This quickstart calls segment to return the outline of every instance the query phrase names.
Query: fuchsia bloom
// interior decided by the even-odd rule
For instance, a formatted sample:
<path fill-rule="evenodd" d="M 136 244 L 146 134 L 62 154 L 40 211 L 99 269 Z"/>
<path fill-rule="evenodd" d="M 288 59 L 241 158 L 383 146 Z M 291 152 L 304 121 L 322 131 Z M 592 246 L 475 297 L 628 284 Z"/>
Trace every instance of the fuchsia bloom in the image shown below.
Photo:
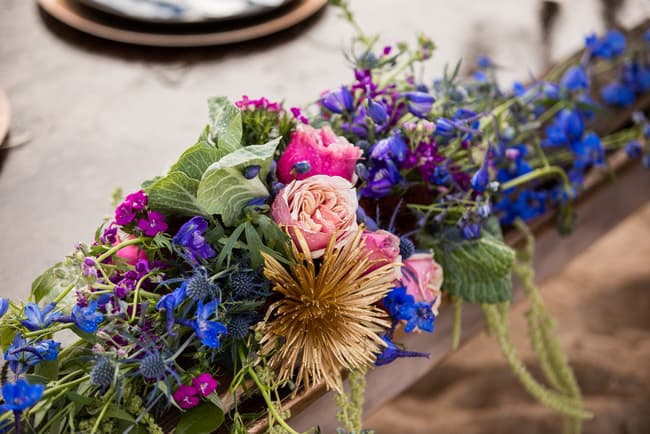
<path fill-rule="evenodd" d="M 396 235 L 384 230 L 380 230 L 373 232 L 364 230 L 362 237 L 365 243 L 365 248 L 370 254 L 368 259 L 374 263 L 368 270 L 368 273 L 378 268 L 387 264 L 395 264 L 395 280 L 401 279 L 401 274 L 399 265 L 401 264 L 400 247 L 399 249 L 400 241 Z"/>
<path fill-rule="evenodd" d="M 143 231 L 146 236 L 153 237 L 157 235 L 157 234 L 166 230 L 168 226 L 165 220 L 164 214 L 154 211 L 150 211 L 147 216 L 147 219 L 140 219 L 138 222 L 138 227 L 143 230 Z"/>
<path fill-rule="evenodd" d="M 123 226 L 128 224 L 132 222 L 136 215 L 130 203 L 126 202 L 122 202 L 115 210 L 115 222 L 119 225 Z"/>
<path fill-rule="evenodd" d="M 199 394 L 206 397 L 212 393 L 218 386 L 218 381 L 212 377 L 209 373 L 203 373 L 192 379 L 193 386 L 197 389 Z"/>
<path fill-rule="evenodd" d="M 415 302 L 420 302 L 433 303 L 432 308 L 433 314 L 438 315 L 437 309 L 441 301 L 441 288 L 443 281 L 443 270 L 435 261 L 431 252 L 426 253 L 415 253 L 403 262 L 402 282 L 406 289 L 406 293 L 414 297 Z"/>
<path fill-rule="evenodd" d="M 136 191 L 138 192 L 128 194 L 124 202 L 129 203 L 132 209 L 137 210 L 141 210 L 145 208 L 148 202 L 148 198 L 146 194 L 143 190 Z"/>
<path fill-rule="evenodd" d="M 243 95 L 241 99 L 234 104 L 242 110 L 250 110 L 265 109 L 269 111 L 279 112 L 281 110 L 281 106 L 279 103 L 270 101 L 266 98 L 262 97 L 258 99 L 250 99 L 247 95 Z"/>
<path fill-rule="evenodd" d="M 173 397 L 180 407 L 184 409 L 190 409 L 197 406 L 201 401 L 196 388 L 191 386 L 184 385 L 180 385 L 177 390 L 173 393 Z"/>
<path fill-rule="evenodd" d="M 339 176 L 349 181 L 353 180 L 355 166 L 362 154 L 362 150 L 348 142 L 345 138 L 336 136 L 330 127 L 326 126 L 320 129 L 315 129 L 308 125 L 299 125 L 293 134 L 289 144 L 279 160 L 277 168 L 278 179 L 283 183 L 287 184 L 295 179 L 301 180 L 316 175 Z"/>

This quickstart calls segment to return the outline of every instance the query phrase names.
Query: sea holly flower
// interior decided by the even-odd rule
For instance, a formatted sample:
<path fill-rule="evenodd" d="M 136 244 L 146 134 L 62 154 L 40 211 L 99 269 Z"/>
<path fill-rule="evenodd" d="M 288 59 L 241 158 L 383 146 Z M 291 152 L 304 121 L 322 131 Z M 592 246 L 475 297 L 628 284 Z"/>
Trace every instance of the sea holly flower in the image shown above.
<path fill-rule="evenodd" d="M 197 308 L 197 317 L 192 323 L 192 327 L 202 344 L 213 349 L 220 347 L 219 336 L 227 333 L 227 327 L 221 323 L 216 321 L 209 321 L 208 318 L 212 316 L 215 312 L 217 310 L 218 302 L 214 301 L 204 304 L 203 300 L 199 300 Z"/>
<path fill-rule="evenodd" d="M 40 330 L 49 327 L 52 323 L 61 318 L 62 314 L 61 312 L 54 312 L 56 305 L 54 302 L 48 304 L 41 310 L 36 303 L 30 302 L 24 307 L 23 314 L 25 319 L 20 322 L 31 331 Z"/>
<path fill-rule="evenodd" d="M 72 318 L 76 326 L 83 331 L 87 333 L 93 333 L 97 331 L 99 325 L 104 321 L 104 315 L 98 311 L 98 304 L 96 300 L 92 300 L 85 308 L 76 304 L 72 311 Z"/>
<path fill-rule="evenodd" d="M 0 297 L 0 318 L 2 318 L 6 313 L 9 307 L 9 300 L 6 298 L 2 297 L 1 299 Z"/>
<path fill-rule="evenodd" d="M 342 247 L 357 231 L 356 213 L 358 206 L 356 192 L 352 184 L 344 178 L 337 176 L 316 175 L 304 180 L 295 180 L 288 184 L 276 197 L 271 208 L 271 215 L 277 224 L 285 227 L 294 240 L 298 243 L 296 231 L 300 231 L 313 257 L 317 258 L 322 256 L 331 237 L 336 235 L 336 248 Z"/>
<path fill-rule="evenodd" d="M 138 227 L 143 231 L 146 236 L 153 237 L 159 233 L 163 232 L 167 229 L 168 225 L 165 221 L 165 215 L 159 212 L 153 211 L 149 211 L 146 219 L 139 219 L 138 223 Z"/>
<path fill-rule="evenodd" d="M 387 335 L 382 337 L 387 347 L 381 353 L 376 356 L 375 365 L 380 366 L 388 364 L 394 361 L 399 358 L 408 357 L 423 357 L 428 358 L 429 354 L 425 353 L 406 351 L 398 347 L 392 341 Z"/>
<path fill-rule="evenodd" d="M 206 241 L 204 235 L 208 227 L 208 222 L 202 216 L 195 216 L 183 225 L 172 239 L 172 243 L 177 246 L 182 247 L 189 257 L 191 261 L 196 262 L 200 259 L 208 259 L 213 257 L 217 254 Z"/>
<path fill-rule="evenodd" d="M 277 170 L 278 180 L 286 184 L 296 179 L 300 180 L 317 175 L 339 176 L 349 181 L 353 180 L 356 162 L 361 158 L 362 150 L 348 142 L 345 138 L 337 136 L 328 125 L 320 129 L 315 129 L 307 125 L 299 125 L 292 135 L 290 142 L 278 161 Z M 296 172 L 295 164 L 303 162 L 309 163 L 310 170 L 302 173 Z"/>
<path fill-rule="evenodd" d="M 31 384 L 26 380 L 21 378 L 14 383 L 4 383 L 2 387 L 2 393 L 4 400 L 4 404 L 0 405 L 0 412 L 10 411 L 14 412 L 16 418 L 20 413 L 36 404 L 42 397 L 45 387 L 43 384 Z"/>
<path fill-rule="evenodd" d="M 352 113 L 354 109 L 353 104 L 353 95 L 345 86 L 341 86 L 340 90 L 327 92 L 324 97 L 321 98 L 321 104 L 332 113 L 341 114 L 345 112 Z"/>
<path fill-rule="evenodd" d="M 203 373 L 192 379 L 192 384 L 196 389 L 200 395 L 206 397 L 212 393 L 218 386 L 218 381 L 212 377 L 209 373 Z"/>
<path fill-rule="evenodd" d="M 179 406 L 184 409 L 190 409 L 197 406 L 201 401 L 200 397 L 198 395 L 198 391 L 196 387 L 185 385 L 180 385 L 177 389 L 172 395 L 174 399 Z"/>

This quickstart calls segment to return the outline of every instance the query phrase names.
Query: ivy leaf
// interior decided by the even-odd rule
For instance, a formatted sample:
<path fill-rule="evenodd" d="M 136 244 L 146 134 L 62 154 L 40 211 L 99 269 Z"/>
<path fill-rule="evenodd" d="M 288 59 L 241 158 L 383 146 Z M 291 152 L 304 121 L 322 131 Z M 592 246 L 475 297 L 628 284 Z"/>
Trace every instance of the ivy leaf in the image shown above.
<path fill-rule="evenodd" d="M 258 177 L 251 179 L 245 178 L 239 169 L 226 167 L 215 170 L 208 170 L 198 186 L 197 197 L 198 207 L 208 214 L 218 214 L 222 216 L 223 221 L 226 226 L 234 226 L 239 218 L 243 215 L 243 211 L 252 199 L 270 195 L 267 189 Z"/>
<path fill-rule="evenodd" d="M 178 171 L 174 171 L 157 181 L 146 189 L 149 199 L 149 204 L 152 209 L 170 212 L 188 216 L 193 216 L 198 215 L 209 216 L 211 213 L 203 207 L 197 199 L 197 192 L 199 185 L 199 181 L 191 178 L 183 172 Z"/>
<path fill-rule="evenodd" d="M 241 142 L 243 130 L 242 127 L 242 118 L 240 110 L 225 97 L 216 97 L 209 99 L 210 127 L 210 138 L 216 143 L 216 147 L 222 151 L 231 152 L 241 147 Z"/>
<path fill-rule="evenodd" d="M 185 412 L 181 417 L 175 431 L 176 434 L 210 434 L 216 430 L 223 423 L 224 417 L 223 410 L 210 401 L 207 401 Z"/>
<path fill-rule="evenodd" d="M 171 167 L 170 172 L 182 172 L 192 179 L 199 181 L 208 167 L 224 156 L 225 152 L 210 145 L 205 141 L 199 141 L 198 143 L 190 147 L 180 156 L 178 161 Z"/>
<path fill-rule="evenodd" d="M 511 272 L 515 256 L 515 252 L 504 243 L 498 226 L 489 223 L 478 240 L 465 240 L 459 230 L 455 227 L 444 230 L 440 236 L 434 237 L 424 234 L 420 236 L 421 244 L 434 249 L 436 259 L 443 269 L 444 273 L 444 290 L 471 303 L 498 303 L 511 300 L 512 292 Z"/>

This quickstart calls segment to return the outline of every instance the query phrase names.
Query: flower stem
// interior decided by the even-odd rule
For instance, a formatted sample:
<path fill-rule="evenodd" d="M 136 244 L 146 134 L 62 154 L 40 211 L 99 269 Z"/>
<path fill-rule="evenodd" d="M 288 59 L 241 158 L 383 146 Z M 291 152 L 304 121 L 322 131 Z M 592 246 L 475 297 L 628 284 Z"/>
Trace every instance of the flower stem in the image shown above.
<path fill-rule="evenodd" d="M 118 244 L 114 246 L 107 251 L 95 259 L 100 263 L 102 262 L 123 248 L 128 246 L 138 244 L 143 241 L 139 238 L 132 238 L 134 239 L 129 239 Z"/>
<path fill-rule="evenodd" d="M 538 178 L 551 175 L 555 175 L 559 177 L 564 185 L 566 191 L 571 192 L 571 184 L 564 170 L 556 166 L 547 166 L 545 167 L 539 168 L 511 180 L 502 184 L 501 185 L 502 190 L 507 190 L 532 181 Z"/>
<path fill-rule="evenodd" d="M 461 331 L 462 309 L 463 299 L 456 296 L 452 296 L 453 304 L 453 322 L 452 343 L 452 347 L 454 350 L 458 349 L 460 341 Z"/>
<path fill-rule="evenodd" d="M 99 428 L 100 424 L 110 405 L 112 401 L 113 395 L 116 393 L 112 392 L 109 396 L 105 397 L 106 401 L 106 402 L 102 408 L 92 429 L 90 434 L 95 434 Z"/>

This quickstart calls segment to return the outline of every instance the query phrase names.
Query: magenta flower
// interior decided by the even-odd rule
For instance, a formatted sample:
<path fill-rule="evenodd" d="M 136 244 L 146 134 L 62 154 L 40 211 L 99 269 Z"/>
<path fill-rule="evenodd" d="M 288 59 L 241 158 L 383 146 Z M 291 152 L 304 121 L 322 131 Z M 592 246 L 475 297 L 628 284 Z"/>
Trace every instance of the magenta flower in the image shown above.
<path fill-rule="evenodd" d="M 326 126 L 321 129 L 315 129 L 308 125 L 299 125 L 293 134 L 289 144 L 279 160 L 277 168 L 278 178 L 282 183 L 287 184 L 296 179 L 300 180 L 317 175 L 339 176 L 349 181 L 353 179 L 356 162 L 362 156 L 362 150 L 351 144 L 343 137 L 337 137 L 330 127 Z"/>
<path fill-rule="evenodd" d="M 209 373 L 202 373 L 192 380 L 193 387 L 197 389 L 199 394 L 205 397 L 211 394 L 218 386 L 218 381 L 212 377 Z"/>
<path fill-rule="evenodd" d="M 132 209 L 137 210 L 141 210 L 145 208 L 148 202 L 148 197 L 144 191 L 141 190 L 134 193 L 128 194 L 124 202 L 130 203 Z"/>
<path fill-rule="evenodd" d="M 147 219 L 140 219 L 138 222 L 138 226 L 144 233 L 146 236 L 155 237 L 158 233 L 163 232 L 167 229 L 168 225 L 165 221 L 165 216 L 161 213 L 154 211 L 150 211 L 147 216 Z"/>
<path fill-rule="evenodd" d="M 190 409 L 197 406 L 201 401 L 198 396 L 198 392 L 196 388 L 191 386 L 184 385 L 180 385 L 177 390 L 173 393 L 173 397 L 180 407 L 184 409 Z"/>
<path fill-rule="evenodd" d="M 130 202 L 125 201 L 118 205 L 115 211 L 115 222 L 119 225 L 123 226 L 128 224 L 132 222 L 136 215 L 132 207 Z"/>

